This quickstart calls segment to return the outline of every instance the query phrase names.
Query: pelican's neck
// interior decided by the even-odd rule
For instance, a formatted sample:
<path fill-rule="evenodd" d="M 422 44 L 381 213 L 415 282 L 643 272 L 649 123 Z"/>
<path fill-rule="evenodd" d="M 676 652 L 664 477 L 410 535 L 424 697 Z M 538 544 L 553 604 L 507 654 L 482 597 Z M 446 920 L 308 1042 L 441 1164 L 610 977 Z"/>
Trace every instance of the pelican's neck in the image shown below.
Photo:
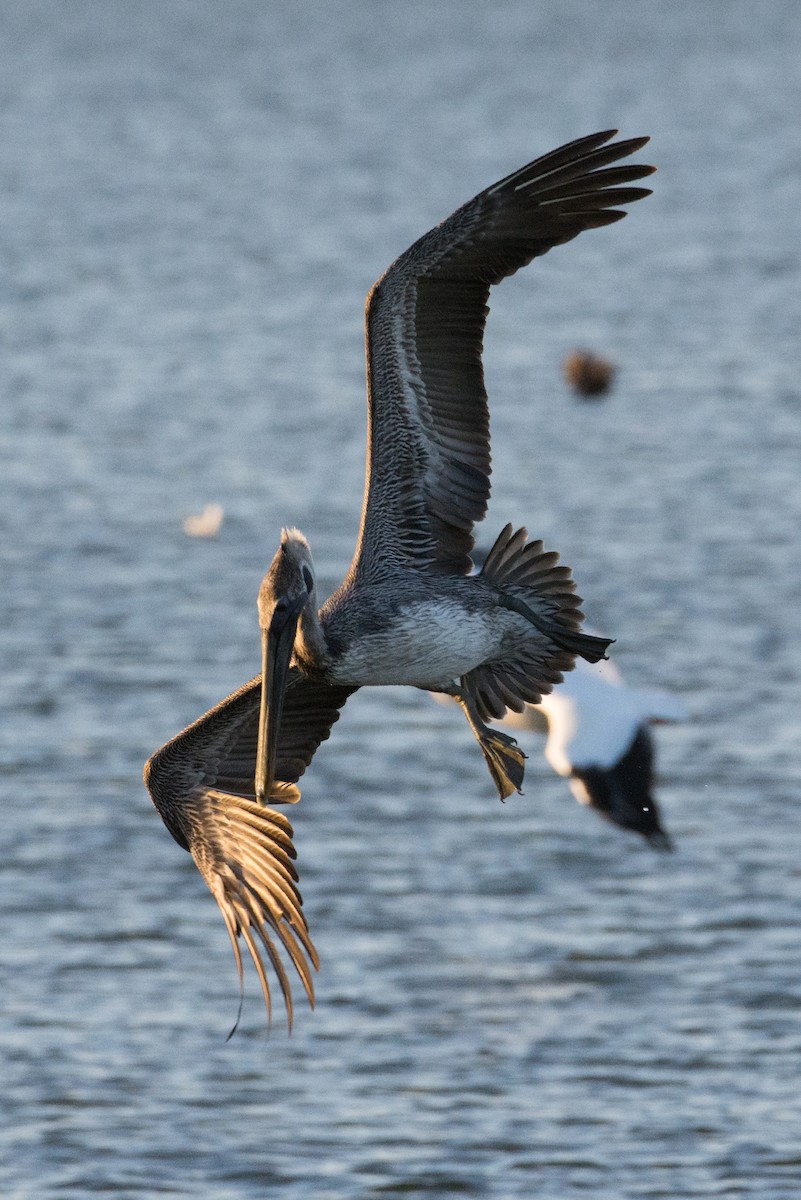
<path fill-rule="evenodd" d="M 310 595 L 300 617 L 294 643 L 294 656 L 298 665 L 308 675 L 315 676 L 326 671 L 330 663 L 331 657 L 324 631 L 319 618 L 315 588 Z"/>

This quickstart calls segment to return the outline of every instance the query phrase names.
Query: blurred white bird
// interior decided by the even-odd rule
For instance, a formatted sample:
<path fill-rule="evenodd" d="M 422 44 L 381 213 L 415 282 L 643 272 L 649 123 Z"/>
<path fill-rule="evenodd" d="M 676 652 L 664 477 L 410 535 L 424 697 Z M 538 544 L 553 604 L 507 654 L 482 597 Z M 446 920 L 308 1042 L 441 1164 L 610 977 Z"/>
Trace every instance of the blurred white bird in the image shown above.
<path fill-rule="evenodd" d="M 216 502 L 205 505 L 200 514 L 193 514 L 186 517 L 183 522 L 183 529 L 187 536 L 213 538 L 218 534 L 224 518 L 224 508 Z"/>
<path fill-rule="evenodd" d="M 574 669 L 566 675 L 564 681 L 537 705 L 527 706 L 521 714 L 508 711 L 501 724 L 512 729 L 524 729 L 547 733 L 545 757 L 556 773 L 566 778 L 576 799 L 620 827 L 641 833 L 655 849 L 670 850 L 673 844 L 661 823 L 659 808 L 653 794 L 655 750 L 650 725 L 659 722 L 679 722 L 689 718 L 684 702 L 665 691 L 633 688 L 625 684 L 615 664 L 607 659 L 592 665 L 578 660 Z"/>

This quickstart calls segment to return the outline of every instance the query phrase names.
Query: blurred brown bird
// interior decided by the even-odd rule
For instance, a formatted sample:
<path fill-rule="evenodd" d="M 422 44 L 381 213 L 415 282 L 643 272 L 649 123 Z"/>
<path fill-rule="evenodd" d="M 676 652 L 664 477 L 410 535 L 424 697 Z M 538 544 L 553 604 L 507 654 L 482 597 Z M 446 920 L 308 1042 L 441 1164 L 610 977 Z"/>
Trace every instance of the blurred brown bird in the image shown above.
<path fill-rule="evenodd" d="M 613 382 L 616 369 L 609 361 L 589 351 L 578 349 L 567 355 L 563 367 L 565 379 L 575 391 L 584 396 L 598 396 L 608 392 Z"/>

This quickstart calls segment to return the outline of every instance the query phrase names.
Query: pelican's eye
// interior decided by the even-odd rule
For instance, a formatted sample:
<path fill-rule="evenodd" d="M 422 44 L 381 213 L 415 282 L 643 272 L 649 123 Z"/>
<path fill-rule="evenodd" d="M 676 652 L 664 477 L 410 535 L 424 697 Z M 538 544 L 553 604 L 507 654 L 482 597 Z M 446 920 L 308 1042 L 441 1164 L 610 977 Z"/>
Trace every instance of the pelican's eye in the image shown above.
<path fill-rule="evenodd" d="M 286 625 L 289 617 L 290 609 L 289 601 L 283 597 L 277 600 L 273 611 L 270 623 L 270 629 L 273 634 L 278 635 Z"/>

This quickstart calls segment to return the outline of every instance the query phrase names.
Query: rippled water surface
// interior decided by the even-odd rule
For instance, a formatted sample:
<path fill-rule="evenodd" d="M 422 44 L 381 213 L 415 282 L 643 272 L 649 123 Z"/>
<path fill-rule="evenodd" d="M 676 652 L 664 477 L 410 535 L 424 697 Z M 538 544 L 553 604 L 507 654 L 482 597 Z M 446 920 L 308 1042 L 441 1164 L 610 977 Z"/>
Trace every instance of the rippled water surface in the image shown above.
<path fill-rule="evenodd" d="M 347 1200 L 395 1195 L 600 1200 L 744 1196 L 788 1200 L 801 1190 L 801 769 L 799 765 L 801 445 L 799 249 L 801 15 L 795 3 L 456 2 L 287 4 L 8 0 L 0 17 L 0 359 L 2 904 L 0 1054 L 0 1192 L 13 1200 L 91 1196 Z M 360 693 L 315 761 L 294 819 L 307 915 L 322 959 L 316 1013 L 300 1007 L 291 1039 L 278 1020 L 268 1036 L 254 977 L 235 1038 L 236 978 L 223 923 L 193 864 L 163 829 L 139 780 L 143 760 L 167 737 L 258 669 L 255 593 L 282 523 L 298 523 L 310 536 L 325 589 L 342 578 L 359 524 L 364 450 L 362 303 L 371 282 L 409 242 L 482 187 L 558 142 L 611 125 L 652 136 L 655 194 L 620 224 L 559 249 L 495 292 L 486 345 L 496 473 L 487 540 L 510 518 L 559 548 L 576 573 L 592 624 L 617 636 L 616 658 L 630 681 L 672 689 L 691 709 L 690 723 L 658 731 L 661 802 L 679 852 L 663 857 L 578 807 L 530 740 L 527 793 L 500 806 L 463 717 L 411 691 Z M 618 386 L 605 404 L 581 405 L 567 394 L 559 363 L 573 345 L 592 345 L 619 364 Z M 181 521 L 211 501 L 226 507 L 215 541 L 186 538 Z"/>

